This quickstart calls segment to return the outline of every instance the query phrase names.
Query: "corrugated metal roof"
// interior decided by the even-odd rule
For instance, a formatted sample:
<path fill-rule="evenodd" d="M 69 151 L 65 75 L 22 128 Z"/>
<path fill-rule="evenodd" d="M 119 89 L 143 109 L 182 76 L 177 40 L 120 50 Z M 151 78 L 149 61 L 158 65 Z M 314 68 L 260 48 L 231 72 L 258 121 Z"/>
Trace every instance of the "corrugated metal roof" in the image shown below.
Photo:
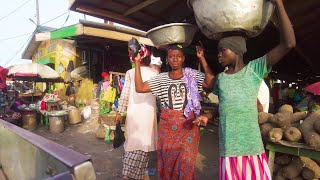
<path fill-rule="evenodd" d="M 29 41 L 23 53 L 22 54 L 21 58 L 23 59 L 27 59 L 32 60 L 32 57 L 34 53 L 37 49 L 41 42 L 37 42 L 35 39 L 35 34 L 39 32 L 50 31 L 54 30 L 55 28 L 43 26 L 40 26 L 33 32 L 32 37 Z"/>

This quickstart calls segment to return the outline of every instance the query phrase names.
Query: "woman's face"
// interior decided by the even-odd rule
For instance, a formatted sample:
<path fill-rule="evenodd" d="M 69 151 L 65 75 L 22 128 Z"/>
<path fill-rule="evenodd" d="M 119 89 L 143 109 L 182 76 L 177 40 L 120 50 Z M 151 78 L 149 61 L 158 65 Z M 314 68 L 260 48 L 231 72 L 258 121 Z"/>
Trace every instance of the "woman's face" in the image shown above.
<path fill-rule="evenodd" d="M 218 55 L 218 62 L 224 67 L 225 67 L 233 63 L 236 59 L 237 54 L 232 51 L 229 49 L 225 48 L 221 48 L 220 50 L 219 48 Z"/>
<path fill-rule="evenodd" d="M 104 77 L 104 81 L 109 81 L 109 75 L 108 75 Z"/>
<path fill-rule="evenodd" d="M 179 50 L 172 50 L 168 52 L 168 57 L 167 55 L 168 61 L 168 62 L 170 66 L 173 70 L 179 69 L 183 67 L 183 65 L 185 58 L 184 54 Z"/>

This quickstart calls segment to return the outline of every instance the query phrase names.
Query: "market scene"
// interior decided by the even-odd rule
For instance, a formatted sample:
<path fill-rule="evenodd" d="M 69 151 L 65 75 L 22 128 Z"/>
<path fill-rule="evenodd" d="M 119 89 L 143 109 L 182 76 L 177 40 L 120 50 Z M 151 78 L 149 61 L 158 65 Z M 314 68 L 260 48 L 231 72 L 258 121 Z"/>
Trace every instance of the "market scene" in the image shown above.
<path fill-rule="evenodd" d="M 8 42 L 29 35 L 24 44 L 12 58 L 0 57 L 0 180 L 111 180 L 115 179 L 168 180 L 292 180 L 311 180 L 320 179 L 320 74 L 317 47 L 320 37 L 320 26 L 318 22 L 320 5 L 320 0 L 161 0 L 58 0 L 54 6 L 43 0 L 31 0 L 23 2 L 14 0 L 0 11 L 0 22 L 18 14 L 33 24 L 33 31 L 28 34 L 10 36 L 4 33 L 0 38 L 1 51 L 11 53 Z M 68 11 L 44 23 L 40 18 L 49 10 L 52 15 L 57 7 Z M 63 17 L 63 25 L 45 24 Z M 21 11 L 34 13 L 36 21 Z M 22 24 L 14 29 L 24 29 Z M 72 18 L 76 13 L 80 18 Z"/>

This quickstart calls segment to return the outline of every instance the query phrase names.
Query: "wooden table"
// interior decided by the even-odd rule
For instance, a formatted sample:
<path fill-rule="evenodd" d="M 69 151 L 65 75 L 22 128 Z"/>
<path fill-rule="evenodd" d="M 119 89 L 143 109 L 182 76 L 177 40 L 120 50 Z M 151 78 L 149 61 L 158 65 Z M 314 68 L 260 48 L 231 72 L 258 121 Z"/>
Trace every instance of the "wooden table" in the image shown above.
<path fill-rule="evenodd" d="M 34 93 L 21 93 L 20 92 L 19 97 L 31 97 L 42 96 L 42 93 L 41 92 L 38 92 Z"/>
<path fill-rule="evenodd" d="M 280 141 L 279 144 L 268 142 L 266 145 L 266 149 L 269 150 L 269 166 L 271 174 L 273 173 L 274 162 L 275 158 L 275 153 L 278 152 L 291 155 L 308 157 L 312 159 L 316 159 L 320 160 L 320 151 L 301 143 L 296 143 L 284 141 Z"/>

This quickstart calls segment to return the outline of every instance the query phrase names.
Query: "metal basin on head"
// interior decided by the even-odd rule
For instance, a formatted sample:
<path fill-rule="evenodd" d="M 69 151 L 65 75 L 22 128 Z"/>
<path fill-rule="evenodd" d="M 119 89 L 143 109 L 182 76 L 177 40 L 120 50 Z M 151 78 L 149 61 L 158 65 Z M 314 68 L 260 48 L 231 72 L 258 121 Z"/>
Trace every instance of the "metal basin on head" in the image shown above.
<path fill-rule="evenodd" d="M 267 25 L 273 13 L 274 9 L 274 5 L 268 0 L 188 0 L 189 7 L 193 9 L 196 21 L 200 30 L 205 35 L 210 39 L 219 39 L 223 37 L 226 33 L 232 34 L 232 32 L 237 32 L 243 34 L 248 37 L 253 37 L 259 35 Z"/>

